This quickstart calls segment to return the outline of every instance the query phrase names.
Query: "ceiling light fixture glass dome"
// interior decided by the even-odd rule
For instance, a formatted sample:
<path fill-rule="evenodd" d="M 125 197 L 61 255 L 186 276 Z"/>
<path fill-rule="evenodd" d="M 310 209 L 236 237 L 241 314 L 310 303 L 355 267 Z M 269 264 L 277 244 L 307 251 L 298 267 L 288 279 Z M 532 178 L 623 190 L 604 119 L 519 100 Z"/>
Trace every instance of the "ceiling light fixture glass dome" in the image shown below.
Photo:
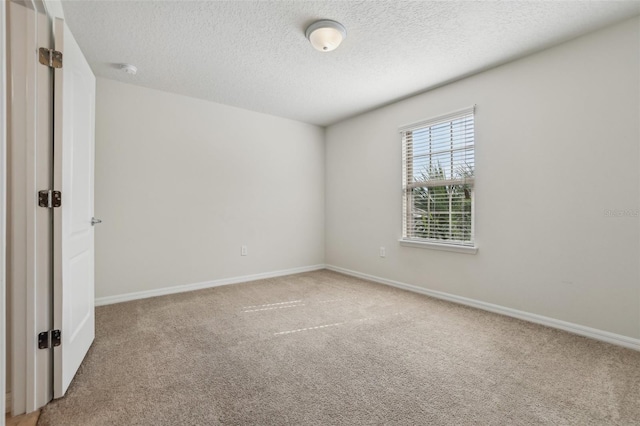
<path fill-rule="evenodd" d="M 305 34 L 315 49 L 316 49 L 322 52 L 328 52 L 336 49 L 346 37 L 347 33 L 345 27 L 341 24 L 332 20 L 320 20 L 311 24 L 307 29 Z"/>

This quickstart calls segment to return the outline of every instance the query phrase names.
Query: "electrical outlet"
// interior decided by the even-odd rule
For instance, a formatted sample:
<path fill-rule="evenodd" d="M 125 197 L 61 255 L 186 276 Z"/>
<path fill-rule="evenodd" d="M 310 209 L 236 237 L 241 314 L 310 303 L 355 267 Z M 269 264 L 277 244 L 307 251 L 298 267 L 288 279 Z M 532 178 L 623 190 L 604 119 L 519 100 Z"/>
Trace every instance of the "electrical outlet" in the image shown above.
<path fill-rule="evenodd" d="M 246 245 L 242 245 L 241 248 L 241 256 L 247 256 L 248 252 L 247 247 Z"/>
<path fill-rule="evenodd" d="M 385 247 L 381 246 L 379 250 L 379 256 L 383 258 L 386 257 L 386 251 Z"/>

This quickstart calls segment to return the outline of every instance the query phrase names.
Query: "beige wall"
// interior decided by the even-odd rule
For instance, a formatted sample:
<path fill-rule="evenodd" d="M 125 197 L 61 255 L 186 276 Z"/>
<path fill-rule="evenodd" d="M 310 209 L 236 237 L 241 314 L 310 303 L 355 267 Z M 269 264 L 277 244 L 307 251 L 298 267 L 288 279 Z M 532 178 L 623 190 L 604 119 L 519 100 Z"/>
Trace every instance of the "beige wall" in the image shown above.
<path fill-rule="evenodd" d="M 103 297 L 321 264 L 324 260 L 324 129 L 312 125 L 168 93 L 102 79 L 97 79 L 95 213 L 104 222 L 96 227 L 96 298 Z M 248 245 L 248 256 L 240 256 L 241 245 Z"/>
<path fill-rule="evenodd" d="M 608 217 L 605 210 L 639 211 L 640 24 L 637 18 L 500 67 L 331 126 L 326 130 L 326 263 L 354 271 L 511 308 L 635 338 L 640 338 L 640 222 L 638 216 Z M 476 104 L 476 233 L 479 250 L 476 256 L 401 246 L 401 151 L 398 126 L 463 108 Z M 386 246 L 387 258 L 378 257 L 379 246 Z"/>

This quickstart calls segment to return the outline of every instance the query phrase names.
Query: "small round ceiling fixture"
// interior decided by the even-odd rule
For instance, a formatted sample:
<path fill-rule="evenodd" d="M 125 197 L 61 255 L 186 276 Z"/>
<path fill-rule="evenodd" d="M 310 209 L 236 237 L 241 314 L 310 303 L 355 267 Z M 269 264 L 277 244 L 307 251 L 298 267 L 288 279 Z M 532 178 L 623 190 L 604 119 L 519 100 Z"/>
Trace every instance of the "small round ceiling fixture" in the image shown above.
<path fill-rule="evenodd" d="M 136 75 L 137 73 L 137 67 L 131 64 L 121 64 L 120 67 L 121 70 L 128 74 L 132 75 Z"/>
<path fill-rule="evenodd" d="M 341 24 L 332 20 L 320 20 L 311 24 L 307 29 L 305 33 L 306 37 L 310 42 L 314 48 L 322 52 L 328 52 L 336 49 L 346 37 L 347 33 L 345 27 Z"/>

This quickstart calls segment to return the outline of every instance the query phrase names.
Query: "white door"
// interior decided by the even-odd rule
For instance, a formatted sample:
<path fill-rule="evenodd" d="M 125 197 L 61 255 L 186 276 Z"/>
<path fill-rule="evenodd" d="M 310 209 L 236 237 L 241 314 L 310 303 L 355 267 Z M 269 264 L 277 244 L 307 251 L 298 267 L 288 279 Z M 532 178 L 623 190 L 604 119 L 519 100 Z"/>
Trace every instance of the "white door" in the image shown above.
<path fill-rule="evenodd" d="M 55 49 L 63 54 L 63 67 L 55 70 L 54 89 L 54 189 L 62 192 L 61 207 L 54 209 L 54 329 L 61 330 L 61 345 L 54 348 L 54 397 L 58 398 L 64 395 L 94 339 L 94 233 L 92 222 L 94 207 L 94 174 L 95 78 L 78 45 L 63 20 L 56 17 L 54 24 Z"/>

